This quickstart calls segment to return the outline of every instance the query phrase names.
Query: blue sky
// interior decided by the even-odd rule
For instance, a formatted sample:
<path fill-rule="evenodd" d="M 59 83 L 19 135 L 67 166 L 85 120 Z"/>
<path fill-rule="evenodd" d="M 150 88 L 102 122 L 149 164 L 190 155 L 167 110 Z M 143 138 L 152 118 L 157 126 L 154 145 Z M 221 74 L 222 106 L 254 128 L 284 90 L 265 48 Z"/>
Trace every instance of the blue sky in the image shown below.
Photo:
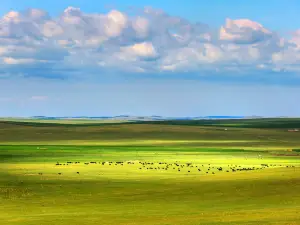
<path fill-rule="evenodd" d="M 247 0 L 243 1 L 237 0 L 214 0 L 210 1 L 202 0 L 178 0 L 175 5 L 173 0 L 116 0 L 112 1 L 102 0 L 65 0 L 61 1 L 57 0 L 48 1 L 32 0 L 1 0 L 0 13 L 4 14 L 11 10 L 23 10 L 27 8 L 38 8 L 46 10 L 52 15 L 59 15 L 63 10 L 69 6 L 79 7 L 86 12 L 94 13 L 105 12 L 110 9 L 115 8 L 126 11 L 130 11 L 130 9 L 140 9 L 145 6 L 150 6 L 162 9 L 170 14 L 183 17 L 194 22 L 201 22 L 208 23 L 215 26 L 221 26 L 224 22 L 225 18 L 229 17 L 234 19 L 243 18 L 247 18 L 258 21 L 271 29 L 283 31 L 288 31 L 300 28 L 300 21 L 296 19 L 299 16 L 300 4 L 299 0 L 291 0 L 287 1 L 279 0 L 267 0 L 263 1 L 259 0 Z"/>
<path fill-rule="evenodd" d="M 113 1 L 79 0 L 48 1 L 32 0 L 2 0 L 0 8 L 1 19 L 0 28 L 0 116 L 32 116 L 36 115 L 55 116 L 104 116 L 124 114 L 139 115 L 188 116 L 223 115 L 300 116 L 300 109 L 297 105 L 297 100 L 300 96 L 300 17 L 298 13 L 300 9 L 300 2 L 295 0 L 286 1 L 272 0 L 261 1 L 255 0 L 248 1 L 226 0 L 205 1 L 193 0 L 186 1 L 156 0 L 117 0 Z"/>

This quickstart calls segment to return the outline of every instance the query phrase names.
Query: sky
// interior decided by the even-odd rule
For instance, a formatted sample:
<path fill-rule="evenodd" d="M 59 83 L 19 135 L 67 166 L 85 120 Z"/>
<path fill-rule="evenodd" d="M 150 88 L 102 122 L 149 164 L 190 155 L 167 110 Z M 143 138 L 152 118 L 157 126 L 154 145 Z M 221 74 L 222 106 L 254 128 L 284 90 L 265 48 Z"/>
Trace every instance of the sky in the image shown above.
<path fill-rule="evenodd" d="M 211 1 L 189 0 L 184 1 L 158 0 L 117 0 L 113 1 L 79 0 L 48 1 L 32 0 L 1 0 L 0 11 L 0 117 L 57 116 L 110 116 L 123 115 L 148 116 L 152 115 L 171 116 L 201 116 L 216 115 L 239 116 L 281 116 L 300 117 L 300 107 L 296 104 L 300 96 L 300 27 L 300 2 L 295 0 L 286 1 L 274 0 L 259 1 L 217 0 Z"/>

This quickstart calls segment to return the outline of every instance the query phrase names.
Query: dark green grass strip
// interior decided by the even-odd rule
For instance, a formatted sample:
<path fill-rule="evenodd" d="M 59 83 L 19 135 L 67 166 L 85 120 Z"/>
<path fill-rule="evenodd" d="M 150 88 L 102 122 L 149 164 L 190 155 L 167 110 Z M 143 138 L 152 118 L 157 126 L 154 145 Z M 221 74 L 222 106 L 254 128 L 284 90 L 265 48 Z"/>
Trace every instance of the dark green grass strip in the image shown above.
<path fill-rule="evenodd" d="M 175 120 L 153 121 L 140 121 L 121 123 L 120 122 L 114 123 L 99 123 L 77 124 L 72 124 L 52 123 L 42 122 L 44 123 L 34 121 L 30 122 L 20 121 L 1 121 L 0 124 L 17 125 L 23 126 L 42 127 L 83 127 L 104 126 L 108 126 L 124 124 L 126 125 L 131 124 L 145 124 L 168 125 L 177 125 L 200 126 L 211 126 L 228 127 L 251 128 L 278 128 L 276 129 L 285 128 L 300 128 L 300 118 L 274 118 L 272 119 L 235 119 L 201 120 Z"/>

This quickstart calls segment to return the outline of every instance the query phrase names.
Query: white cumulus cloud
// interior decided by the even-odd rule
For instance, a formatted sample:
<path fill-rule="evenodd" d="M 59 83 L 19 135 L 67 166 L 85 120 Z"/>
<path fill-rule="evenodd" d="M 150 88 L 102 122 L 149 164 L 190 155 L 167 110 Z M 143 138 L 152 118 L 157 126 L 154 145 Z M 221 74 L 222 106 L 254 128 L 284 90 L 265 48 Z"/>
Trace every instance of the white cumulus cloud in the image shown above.
<path fill-rule="evenodd" d="M 106 13 L 85 13 L 80 8 L 68 7 L 57 17 L 50 17 L 47 12 L 39 9 L 29 9 L 21 12 L 11 11 L 5 14 L 0 20 L 0 73 L 7 75 L 22 74 L 26 76 L 38 76 L 50 78 L 70 77 L 74 74 L 88 74 L 90 70 L 95 74 L 99 74 L 105 70 L 116 70 L 120 72 L 145 73 L 162 73 L 197 72 L 202 74 L 219 73 L 246 71 L 299 71 L 300 53 L 300 31 L 295 31 L 291 39 L 286 39 L 259 23 L 248 19 L 226 19 L 223 26 L 216 28 L 212 28 L 205 24 L 199 23 L 193 23 L 183 18 L 170 15 L 163 11 L 147 7 L 137 15 L 133 16 L 118 10 L 112 10 Z"/>

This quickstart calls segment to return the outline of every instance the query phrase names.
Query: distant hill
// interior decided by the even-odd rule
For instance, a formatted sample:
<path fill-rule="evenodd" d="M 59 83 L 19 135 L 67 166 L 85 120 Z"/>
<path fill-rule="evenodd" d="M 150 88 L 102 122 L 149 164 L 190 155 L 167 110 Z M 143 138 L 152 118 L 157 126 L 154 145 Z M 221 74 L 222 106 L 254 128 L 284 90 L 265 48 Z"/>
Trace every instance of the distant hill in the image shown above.
<path fill-rule="evenodd" d="M 94 116 L 92 117 L 84 116 L 66 117 L 68 116 L 62 117 L 56 117 L 38 116 L 34 116 L 27 118 L 22 118 L 25 119 L 29 119 L 50 120 L 67 120 L 65 119 L 72 120 L 80 119 L 93 120 L 117 120 L 138 121 L 154 121 L 159 120 L 157 121 L 168 120 L 189 120 L 218 119 L 235 119 L 252 118 L 252 117 L 236 116 L 213 116 L 193 117 L 165 117 L 156 115 L 150 116 L 137 116 L 123 115 L 119 115 L 117 116 Z M 253 117 L 254 118 L 263 118 L 261 117 Z"/>
<path fill-rule="evenodd" d="M 151 116 L 137 116 L 123 115 L 119 115 L 117 116 L 74 116 L 72 117 L 68 116 L 58 117 L 38 116 L 34 116 L 27 118 L 23 118 L 26 119 L 34 119 L 51 120 L 70 119 L 108 119 L 113 120 L 111 119 L 116 119 L 121 120 L 119 119 L 128 120 L 177 120 L 188 120 L 207 119 L 238 119 L 249 118 L 251 117 L 237 116 L 213 116 L 193 117 L 171 117 L 155 116 L 157 115 Z M 254 117 L 257 118 L 261 118 L 259 117 Z"/>

